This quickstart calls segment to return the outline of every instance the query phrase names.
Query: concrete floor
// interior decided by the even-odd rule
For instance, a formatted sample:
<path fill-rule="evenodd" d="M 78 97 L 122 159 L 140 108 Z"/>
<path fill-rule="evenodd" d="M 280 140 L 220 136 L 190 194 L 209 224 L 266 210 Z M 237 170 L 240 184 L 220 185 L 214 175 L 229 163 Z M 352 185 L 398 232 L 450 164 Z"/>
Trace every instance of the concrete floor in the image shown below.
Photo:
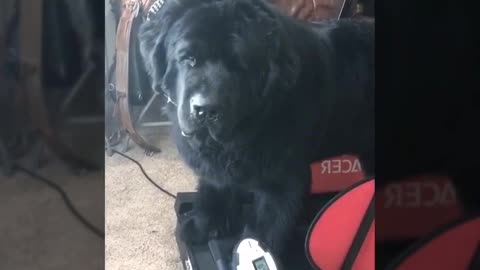
<path fill-rule="evenodd" d="M 106 232 L 105 255 L 105 269 L 112 270 L 173 270 L 182 269 L 174 236 L 175 223 L 174 200 L 164 194 L 149 182 L 143 175 L 137 165 L 116 153 L 111 157 L 105 156 L 105 182 Z M 150 157 L 146 156 L 140 148 L 133 146 L 126 154 L 140 162 L 149 176 L 159 185 L 174 194 L 183 191 L 192 191 L 195 186 L 195 177 L 179 158 L 176 148 L 167 133 L 154 135 L 158 139 L 158 145 L 162 148 L 162 152 Z"/>

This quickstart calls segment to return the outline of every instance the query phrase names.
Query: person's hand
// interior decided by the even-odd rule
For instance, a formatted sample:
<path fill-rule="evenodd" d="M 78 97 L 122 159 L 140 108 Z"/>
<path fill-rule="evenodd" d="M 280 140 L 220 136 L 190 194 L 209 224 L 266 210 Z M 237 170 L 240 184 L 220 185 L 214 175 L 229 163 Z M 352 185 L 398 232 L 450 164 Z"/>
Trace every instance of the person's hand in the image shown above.
<path fill-rule="evenodd" d="M 343 4 L 343 0 L 270 0 L 288 15 L 302 20 L 307 20 L 309 21 L 326 19 L 337 18 L 341 8 Z"/>

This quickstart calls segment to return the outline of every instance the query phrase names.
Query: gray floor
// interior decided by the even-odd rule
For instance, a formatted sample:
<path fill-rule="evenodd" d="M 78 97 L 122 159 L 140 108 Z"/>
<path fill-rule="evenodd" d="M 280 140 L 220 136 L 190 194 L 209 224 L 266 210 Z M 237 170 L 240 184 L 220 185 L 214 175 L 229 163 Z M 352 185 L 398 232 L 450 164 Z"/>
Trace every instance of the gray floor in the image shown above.
<path fill-rule="evenodd" d="M 104 269 L 105 254 L 104 241 L 85 228 L 71 213 L 58 193 L 43 183 L 19 172 L 12 177 L 0 176 L 0 270 L 99 270 Z M 37 172 L 62 187 L 80 213 L 95 226 L 104 231 L 105 201 L 105 192 L 104 171 L 76 175 L 62 162 L 55 158 L 47 149 L 43 156 L 47 162 L 44 168 Z M 87 129 L 75 128 L 65 130 L 62 137 L 68 145 L 75 145 L 75 152 L 82 157 L 95 157 L 94 162 L 103 163 L 103 145 L 103 125 L 96 125 Z M 27 155 L 18 162 L 27 167 L 31 167 L 31 155 Z"/>
<path fill-rule="evenodd" d="M 116 154 L 111 157 L 106 156 L 105 164 L 106 212 L 106 270 L 173 270 L 182 269 L 174 237 L 175 216 L 174 211 L 174 200 L 167 196 L 146 180 L 137 165 Z M 183 191 L 192 191 L 195 186 L 195 180 L 193 175 L 180 159 L 177 150 L 166 133 L 159 135 L 154 135 L 163 151 L 151 157 L 146 156 L 141 149 L 135 147 L 126 153 L 141 163 L 147 172 L 156 183 L 174 194 Z"/>
<path fill-rule="evenodd" d="M 17 270 L 99 270 L 103 269 L 120 270 L 171 270 L 182 269 L 174 237 L 175 216 L 173 199 L 165 195 L 145 179 L 137 165 L 116 154 L 111 157 L 105 156 L 105 172 L 92 173 L 80 176 L 73 175 L 63 163 L 50 158 L 48 165 L 39 172 L 64 188 L 79 211 L 96 226 L 103 228 L 104 221 L 106 237 L 105 242 L 84 228 L 72 215 L 66 207 L 59 194 L 45 185 L 20 173 L 8 178 L 0 175 L 0 269 Z M 151 157 L 146 156 L 142 150 L 132 144 L 132 148 L 126 153 L 140 162 L 151 177 L 161 186 L 173 193 L 195 190 L 195 177 L 180 159 L 176 149 L 166 132 L 152 134 L 163 151 Z"/>
<path fill-rule="evenodd" d="M 42 183 L 20 173 L 10 178 L 0 175 L 0 269 L 17 270 L 66 270 L 104 269 L 104 241 L 85 229 L 73 216 L 66 207 L 59 194 Z M 103 229 L 104 219 L 104 189 L 103 172 L 78 176 L 72 175 L 63 164 L 57 161 L 51 161 L 48 166 L 39 172 L 58 184 L 66 191 L 78 210 L 92 223 Z"/>

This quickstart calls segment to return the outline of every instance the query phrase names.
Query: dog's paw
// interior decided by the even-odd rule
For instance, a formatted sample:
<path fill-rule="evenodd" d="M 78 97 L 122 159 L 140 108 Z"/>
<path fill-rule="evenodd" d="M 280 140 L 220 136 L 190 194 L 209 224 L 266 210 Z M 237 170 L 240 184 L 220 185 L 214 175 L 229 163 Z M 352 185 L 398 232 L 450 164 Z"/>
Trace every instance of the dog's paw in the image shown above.
<path fill-rule="evenodd" d="M 181 239 L 185 242 L 191 244 L 199 244 L 207 242 L 210 230 L 209 229 L 209 220 L 207 216 L 203 214 L 199 213 L 188 213 L 184 219 L 180 224 L 179 229 L 179 234 Z"/>

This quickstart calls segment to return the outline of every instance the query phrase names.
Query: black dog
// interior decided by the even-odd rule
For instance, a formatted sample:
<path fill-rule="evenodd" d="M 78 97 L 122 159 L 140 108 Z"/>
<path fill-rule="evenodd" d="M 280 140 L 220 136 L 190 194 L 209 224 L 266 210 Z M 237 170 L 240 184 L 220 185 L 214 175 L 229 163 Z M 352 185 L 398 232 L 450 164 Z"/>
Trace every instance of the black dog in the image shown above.
<path fill-rule="evenodd" d="M 183 158 L 199 177 L 198 196 L 193 216 L 182 226 L 183 239 L 190 242 L 206 241 L 210 232 L 224 230 L 226 220 L 238 214 L 239 200 L 252 192 L 256 210 L 247 221 L 243 236 L 256 238 L 264 242 L 275 252 L 279 252 L 302 207 L 302 202 L 308 190 L 310 178 L 309 164 L 313 161 L 344 153 L 360 154 L 364 169 L 373 174 L 374 168 L 374 24 L 370 22 L 341 21 L 310 24 L 284 16 L 260 0 L 209 0 L 195 1 L 167 0 L 161 10 L 140 28 L 141 52 L 152 80 L 153 87 L 166 92 L 174 101 L 166 108 L 173 123 L 176 143 Z"/>

